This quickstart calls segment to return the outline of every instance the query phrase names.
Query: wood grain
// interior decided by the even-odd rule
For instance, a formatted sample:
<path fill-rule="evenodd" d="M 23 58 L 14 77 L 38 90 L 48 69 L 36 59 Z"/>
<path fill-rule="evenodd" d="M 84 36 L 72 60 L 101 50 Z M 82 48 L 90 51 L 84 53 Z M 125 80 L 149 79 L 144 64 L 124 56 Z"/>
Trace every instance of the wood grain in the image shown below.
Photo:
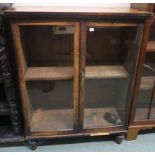
<path fill-rule="evenodd" d="M 85 76 L 85 78 L 127 78 L 129 76 L 128 73 L 123 66 L 119 65 L 116 65 L 112 66 L 90 66 L 86 67 Z"/>
<path fill-rule="evenodd" d="M 62 80 L 67 79 L 73 79 L 73 73 L 74 75 L 73 68 L 74 67 L 29 67 L 27 70 L 26 74 L 25 75 L 25 79 L 26 81 L 39 80 L 59 80 L 64 79 Z"/>
<path fill-rule="evenodd" d="M 87 22 L 86 25 L 90 27 L 90 26 L 93 27 L 102 27 L 100 26 L 107 27 L 105 26 L 112 27 L 119 27 L 132 26 L 136 26 L 139 24 L 131 23 L 117 23 L 113 22 L 115 23 L 109 22 L 111 23 L 106 22 L 108 23 L 104 22 Z"/>
<path fill-rule="evenodd" d="M 73 67 L 29 67 L 25 75 L 25 79 L 26 81 L 39 80 L 60 80 L 69 79 L 73 79 Z M 86 67 L 85 78 L 125 78 L 129 76 L 127 71 L 125 70 L 123 66 L 88 66 L 90 67 Z"/>
<path fill-rule="evenodd" d="M 24 76 L 26 68 L 25 67 L 25 62 L 24 60 L 22 51 L 20 41 L 20 34 L 18 26 L 14 24 L 12 24 L 12 30 L 14 42 L 14 45 L 16 53 L 17 68 L 18 72 L 19 80 L 20 93 L 22 102 L 22 106 L 23 110 L 24 118 L 26 130 L 27 134 L 29 131 L 30 117 L 31 115 L 29 110 L 28 112 L 28 99 L 25 83 Z"/>

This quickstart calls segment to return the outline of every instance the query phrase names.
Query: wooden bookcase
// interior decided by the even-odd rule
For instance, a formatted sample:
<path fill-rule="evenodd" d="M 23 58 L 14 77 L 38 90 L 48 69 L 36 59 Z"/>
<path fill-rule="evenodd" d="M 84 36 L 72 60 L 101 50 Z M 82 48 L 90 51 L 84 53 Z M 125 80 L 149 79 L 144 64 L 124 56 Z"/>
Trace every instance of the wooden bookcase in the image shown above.
<path fill-rule="evenodd" d="M 153 13 L 144 12 L 133 9 L 110 9 L 99 7 L 86 8 L 74 7 L 57 7 L 33 8 L 18 7 L 4 12 L 5 18 L 5 23 L 8 40 L 12 37 L 12 39 L 9 43 L 10 53 L 13 58 L 14 68 L 17 72 L 19 88 L 23 110 L 26 135 L 26 139 L 28 143 L 32 148 L 36 148 L 37 139 L 85 136 L 97 136 L 115 134 L 117 143 L 121 142 L 127 130 L 130 110 L 130 104 L 132 99 L 137 66 L 141 53 L 143 53 L 145 44 L 145 36 L 143 32 L 147 35 L 147 29 Z"/>
<path fill-rule="evenodd" d="M 136 139 L 139 131 L 141 130 L 154 128 L 155 126 L 155 18 L 153 17 L 151 22 L 151 26 L 149 32 L 149 34 L 146 39 L 147 45 L 144 52 L 141 57 L 138 69 L 135 87 L 131 112 L 127 137 L 127 140 L 132 140 Z M 155 4 L 132 4 L 132 7 L 141 10 L 145 11 L 149 11 L 155 13 Z"/>

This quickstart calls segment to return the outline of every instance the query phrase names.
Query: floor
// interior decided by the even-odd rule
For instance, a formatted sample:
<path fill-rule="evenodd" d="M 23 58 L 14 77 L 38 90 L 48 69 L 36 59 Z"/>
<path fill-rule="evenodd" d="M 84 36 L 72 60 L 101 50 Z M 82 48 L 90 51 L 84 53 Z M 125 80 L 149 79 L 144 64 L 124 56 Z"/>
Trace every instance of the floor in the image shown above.
<path fill-rule="evenodd" d="M 113 137 L 102 137 L 92 138 L 88 138 L 80 139 L 82 138 L 64 139 L 60 139 L 56 141 L 51 141 L 50 144 L 51 145 L 39 146 L 36 151 L 41 152 L 89 152 L 114 152 L 128 152 L 132 151 L 137 152 L 155 152 L 155 131 L 151 132 L 147 133 L 143 134 L 145 133 L 139 135 L 136 141 L 123 141 L 121 145 L 117 144 L 113 141 Z M 0 147 L 0 152 L 4 151 L 5 152 L 30 152 L 31 150 L 26 146 L 22 146 L 18 147 Z"/>

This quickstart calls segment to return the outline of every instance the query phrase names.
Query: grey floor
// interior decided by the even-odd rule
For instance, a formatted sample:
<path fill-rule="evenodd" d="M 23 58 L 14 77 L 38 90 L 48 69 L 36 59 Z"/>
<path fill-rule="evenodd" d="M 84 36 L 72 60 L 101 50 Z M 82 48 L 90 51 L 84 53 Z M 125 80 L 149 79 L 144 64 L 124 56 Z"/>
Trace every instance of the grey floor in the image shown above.
<path fill-rule="evenodd" d="M 97 152 L 95 151 L 102 152 L 128 152 L 132 151 L 137 152 L 137 151 L 142 152 L 155 152 L 155 130 L 154 132 L 142 134 L 139 135 L 136 141 L 123 141 L 122 144 L 119 145 L 114 142 L 112 138 L 113 137 L 108 137 L 88 138 L 80 139 L 82 138 L 64 139 L 53 141 L 52 141 L 50 145 L 40 146 L 39 145 L 36 151 L 43 152 L 89 152 Z M 22 146 L 18 147 L 0 147 L 0 152 L 30 152 L 31 150 L 26 146 Z"/>

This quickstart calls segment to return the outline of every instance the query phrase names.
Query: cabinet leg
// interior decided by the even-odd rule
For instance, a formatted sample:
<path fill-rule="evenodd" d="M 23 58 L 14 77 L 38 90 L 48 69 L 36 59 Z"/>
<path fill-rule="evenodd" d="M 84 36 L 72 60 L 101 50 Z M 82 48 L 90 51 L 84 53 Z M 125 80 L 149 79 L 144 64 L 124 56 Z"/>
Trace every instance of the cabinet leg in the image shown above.
<path fill-rule="evenodd" d="M 32 150 L 36 150 L 37 148 L 37 144 L 39 143 L 35 140 L 28 140 L 27 143 L 30 149 Z"/>
<path fill-rule="evenodd" d="M 124 134 L 119 134 L 121 135 L 116 135 L 115 140 L 117 144 L 121 144 L 125 137 Z"/>
<path fill-rule="evenodd" d="M 135 128 L 129 128 L 127 134 L 126 140 L 136 140 L 137 138 L 137 137 L 139 130 Z"/>

